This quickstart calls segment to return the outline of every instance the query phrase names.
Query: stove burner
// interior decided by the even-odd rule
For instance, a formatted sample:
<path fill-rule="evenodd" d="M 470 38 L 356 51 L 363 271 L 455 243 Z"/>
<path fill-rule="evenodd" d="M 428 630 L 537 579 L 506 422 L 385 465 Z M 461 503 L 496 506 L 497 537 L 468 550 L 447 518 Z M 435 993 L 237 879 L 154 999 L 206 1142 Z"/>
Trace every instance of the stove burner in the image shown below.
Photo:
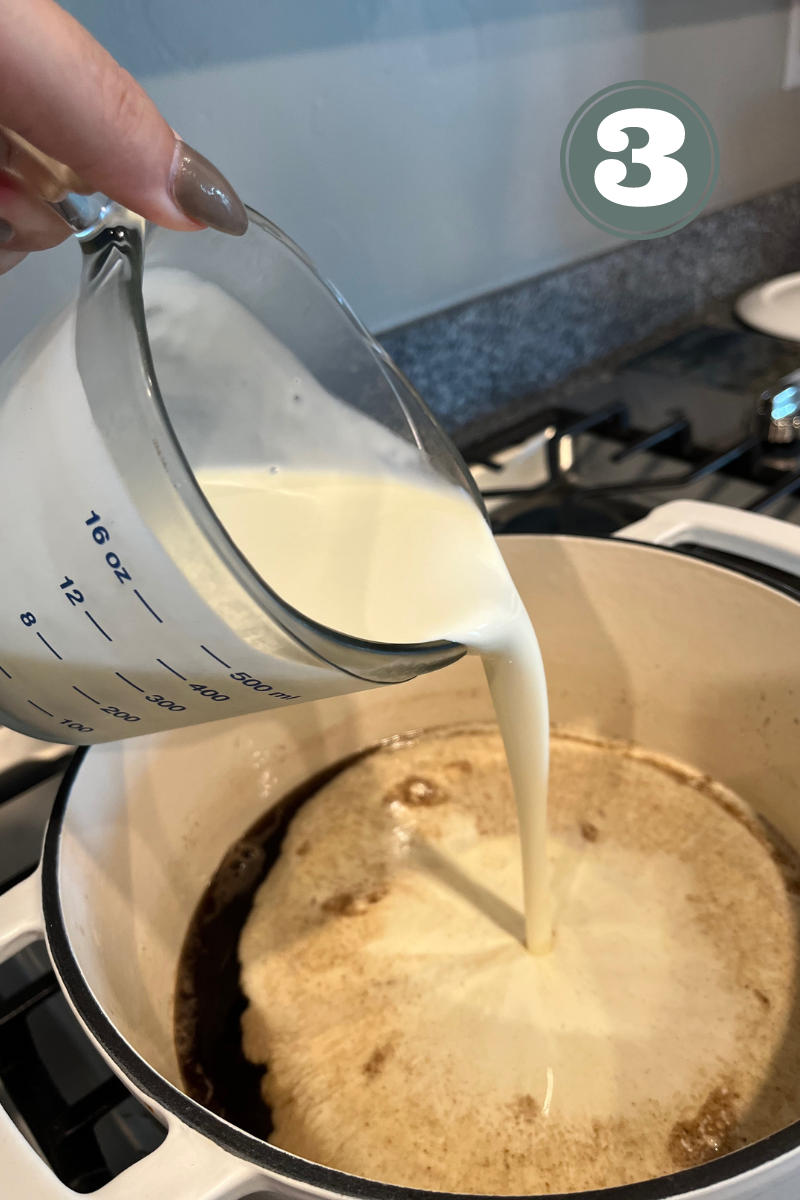
<path fill-rule="evenodd" d="M 775 473 L 761 451 L 761 437 L 755 433 L 718 453 L 704 454 L 692 445 L 689 421 L 679 413 L 660 429 L 639 437 L 631 432 L 628 408 L 622 401 L 616 401 L 596 412 L 558 425 L 547 446 L 548 480 L 534 487 L 485 488 L 482 493 L 486 499 L 527 500 L 526 510 L 541 508 L 546 497 L 551 501 L 543 507 L 571 507 L 577 513 L 576 504 L 580 499 L 590 521 L 603 523 L 596 503 L 602 498 L 615 499 L 620 506 L 623 494 L 684 489 L 712 475 L 733 467 L 745 459 L 745 477 L 761 480 L 768 472 Z M 672 475 L 644 481 L 640 478 L 587 486 L 579 482 L 562 465 L 561 444 L 591 430 L 609 433 L 624 444 L 611 460 L 619 463 L 657 447 L 668 457 L 673 457 L 677 448 L 683 459 L 693 465 Z M 783 472 L 757 499 L 745 507 L 753 511 L 760 511 L 800 488 L 800 471 Z M 518 512 L 505 519 L 501 516 L 496 523 L 498 531 L 510 532 L 507 520 L 518 517 Z M 575 532 L 575 518 L 565 517 L 571 524 L 570 532 Z"/>
<path fill-rule="evenodd" d="M 570 407 L 547 409 L 505 436 L 467 449 L 468 460 L 481 465 L 480 487 L 490 506 L 495 532 L 581 533 L 605 536 L 642 517 L 656 503 L 682 495 L 716 500 L 717 481 L 736 480 L 745 482 L 733 504 L 759 513 L 800 491 L 800 369 L 787 374 L 785 367 L 798 364 L 798 349 L 761 335 L 702 327 L 688 332 L 650 355 L 631 360 L 613 383 L 570 398 Z M 538 432 L 542 442 L 538 475 L 521 480 L 508 445 L 513 433 L 521 434 L 523 457 L 530 455 L 529 444 Z M 585 435 L 607 447 L 602 473 L 584 471 L 574 448 Z M 753 392 L 735 392 L 736 381 L 742 386 L 769 384 L 756 402 Z M 595 393 L 605 401 L 587 410 Z M 674 472 L 666 468 L 670 461 L 677 463 Z"/>
<path fill-rule="evenodd" d="M 603 536 L 609 536 L 617 530 L 646 516 L 649 510 L 646 506 L 619 497 L 590 497 L 568 496 L 560 503 L 550 501 L 545 497 L 527 507 L 517 515 L 496 524 L 496 532 Z"/>
<path fill-rule="evenodd" d="M 777 384 L 762 393 L 757 407 L 761 437 L 766 444 L 766 449 L 776 452 L 781 461 L 787 461 L 787 455 L 796 457 L 800 449 L 800 371 L 796 371 L 780 380 Z"/>

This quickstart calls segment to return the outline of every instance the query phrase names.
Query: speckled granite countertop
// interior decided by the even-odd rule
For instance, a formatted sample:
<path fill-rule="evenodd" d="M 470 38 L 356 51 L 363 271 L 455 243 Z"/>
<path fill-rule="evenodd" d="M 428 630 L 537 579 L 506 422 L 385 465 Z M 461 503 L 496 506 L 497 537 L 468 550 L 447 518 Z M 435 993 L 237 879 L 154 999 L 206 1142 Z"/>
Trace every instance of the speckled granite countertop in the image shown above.
<path fill-rule="evenodd" d="M 731 303 L 741 291 L 765 279 L 800 269 L 800 182 L 705 216 L 664 239 L 627 243 L 608 253 L 482 297 L 381 335 L 380 341 L 462 446 L 594 382 L 609 377 L 626 360 L 658 345 L 699 322 L 736 326 Z"/>
<path fill-rule="evenodd" d="M 494 433 L 505 431 L 539 411 L 559 406 L 570 407 L 570 397 L 613 379 L 627 363 L 664 345 L 684 332 L 702 325 L 723 329 L 740 330 L 745 328 L 732 311 L 738 291 L 729 296 L 712 302 L 699 312 L 691 312 L 667 325 L 660 326 L 649 336 L 621 347 L 585 366 L 573 371 L 563 380 L 548 388 L 532 391 L 507 401 L 450 430 L 462 451 L 481 444 L 491 438 Z M 754 397 L 784 375 L 796 369 L 800 350 L 797 343 L 782 341 L 786 354 L 779 354 L 771 364 L 771 370 L 762 378 L 748 378 L 748 389 Z"/>

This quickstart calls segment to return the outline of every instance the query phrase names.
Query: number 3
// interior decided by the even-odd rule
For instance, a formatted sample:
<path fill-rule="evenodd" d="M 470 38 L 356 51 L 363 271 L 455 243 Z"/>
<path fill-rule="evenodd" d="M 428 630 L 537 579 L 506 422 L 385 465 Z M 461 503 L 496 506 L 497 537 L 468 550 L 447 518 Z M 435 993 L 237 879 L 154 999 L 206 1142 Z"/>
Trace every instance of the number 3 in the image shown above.
<path fill-rule="evenodd" d="M 597 141 L 604 150 L 619 153 L 628 147 L 630 137 L 623 131 L 627 127 L 636 127 L 647 131 L 649 141 L 644 147 L 631 150 L 631 162 L 644 164 L 650 171 L 650 178 L 645 185 L 634 187 L 622 187 L 621 182 L 627 177 L 627 165 L 617 158 L 605 159 L 598 164 L 593 178 L 598 191 L 608 200 L 627 207 L 645 208 L 669 203 L 682 195 L 688 185 L 688 175 L 682 163 L 668 156 L 676 152 L 683 145 L 686 134 L 685 127 L 679 118 L 664 110 L 647 108 L 629 108 L 612 113 L 600 122 L 597 132 Z"/>

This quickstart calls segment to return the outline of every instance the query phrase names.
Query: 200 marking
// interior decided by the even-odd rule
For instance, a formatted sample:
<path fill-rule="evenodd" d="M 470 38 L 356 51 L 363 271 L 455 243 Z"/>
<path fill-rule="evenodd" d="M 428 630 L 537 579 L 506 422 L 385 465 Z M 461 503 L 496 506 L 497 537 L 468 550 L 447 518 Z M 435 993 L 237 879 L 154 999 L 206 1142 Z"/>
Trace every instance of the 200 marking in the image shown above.
<path fill-rule="evenodd" d="M 138 722 L 140 717 L 126 712 L 113 705 L 108 705 L 100 709 L 101 712 L 106 713 L 127 722 Z"/>

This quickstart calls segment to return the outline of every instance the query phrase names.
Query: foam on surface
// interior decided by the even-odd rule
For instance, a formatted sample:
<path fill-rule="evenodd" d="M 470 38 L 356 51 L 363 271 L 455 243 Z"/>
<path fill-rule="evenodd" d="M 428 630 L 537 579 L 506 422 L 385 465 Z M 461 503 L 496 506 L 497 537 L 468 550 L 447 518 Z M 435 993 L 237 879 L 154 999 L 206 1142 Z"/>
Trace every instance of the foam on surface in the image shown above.
<path fill-rule="evenodd" d="M 262 1086 L 275 1123 L 271 1142 L 303 1157 L 367 1178 L 440 1190 L 493 1193 L 548 1192 L 610 1186 L 672 1172 L 762 1137 L 800 1116 L 800 1037 L 795 1009 L 798 868 L 794 855 L 776 844 L 734 794 L 677 763 L 627 747 L 556 736 L 552 743 L 550 863 L 558 932 L 552 954 L 534 957 L 523 948 L 522 885 L 516 815 L 501 740 L 494 728 L 437 733 L 392 744 L 361 760 L 326 785 L 294 818 L 278 861 L 259 891 L 241 940 L 242 984 L 250 1003 L 243 1019 L 245 1053 L 268 1067 Z"/>

